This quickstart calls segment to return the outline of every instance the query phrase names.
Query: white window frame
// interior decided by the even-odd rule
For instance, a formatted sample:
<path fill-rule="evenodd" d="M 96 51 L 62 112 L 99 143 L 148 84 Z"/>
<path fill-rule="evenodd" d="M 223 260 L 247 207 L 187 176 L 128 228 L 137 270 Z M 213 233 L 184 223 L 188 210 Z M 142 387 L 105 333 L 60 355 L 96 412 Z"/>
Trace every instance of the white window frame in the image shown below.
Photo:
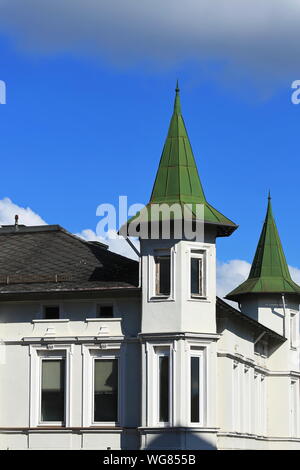
<path fill-rule="evenodd" d="M 292 349 L 296 349 L 298 345 L 299 337 L 299 312 L 291 310 L 290 313 L 290 348 Z"/>
<path fill-rule="evenodd" d="M 61 426 L 61 427 L 65 426 L 65 418 L 64 421 L 46 421 L 42 420 L 42 368 L 43 364 L 47 361 L 51 361 L 55 360 L 64 361 L 65 365 L 64 376 L 64 419 L 66 415 L 66 359 L 64 355 L 58 355 L 56 354 L 52 356 L 52 355 L 47 354 L 40 357 L 40 376 L 39 399 L 39 423 L 37 423 L 41 426 Z"/>
<path fill-rule="evenodd" d="M 244 369 L 243 386 L 244 386 L 243 395 L 244 400 L 243 405 L 243 429 L 245 433 L 251 433 L 251 414 L 252 410 L 251 403 L 251 394 L 252 396 L 251 390 L 252 392 L 251 385 L 251 370 L 249 366 L 248 365 L 244 365 Z"/>
<path fill-rule="evenodd" d="M 262 435 L 266 435 L 267 429 L 267 380 L 265 375 L 264 374 L 260 374 L 260 381 L 261 401 L 261 433 Z"/>
<path fill-rule="evenodd" d="M 233 359 L 232 368 L 232 428 L 233 432 L 241 432 L 241 387 L 241 365 L 239 361 Z"/>
<path fill-rule="evenodd" d="M 148 255 L 148 301 L 175 301 L 175 250 L 174 246 L 169 248 L 159 249 L 155 249 L 151 255 Z M 161 256 L 170 256 L 170 295 L 158 294 L 156 291 L 156 267 L 155 258 Z"/>
<path fill-rule="evenodd" d="M 290 385 L 290 433 L 291 437 L 298 437 L 299 431 L 299 381 L 295 379 L 292 379 Z"/>
<path fill-rule="evenodd" d="M 91 426 L 119 426 L 120 418 L 120 382 L 121 384 L 120 375 L 120 359 L 118 355 L 113 354 L 109 353 L 105 354 L 102 353 L 101 355 L 97 354 L 93 355 L 92 380 L 92 395 L 91 399 L 92 403 Z M 94 389 L 95 385 L 94 381 L 95 377 L 95 361 L 99 361 L 109 359 L 117 361 L 118 373 L 118 383 L 117 388 L 118 386 L 117 405 L 117 421 L 94 421 L 95 411 L 95 398 Z"/>
<path fill-rule="evenodd" d="M 171 427 L 174 422 L 174 390 L 175 376 L 174 351 L 173 344 L 167 343 L 153 343 L 155 344 L 146 343 L 147 361 L 147 420 L 148 426 L 163 427 Z M 159 419 L 159 357 L 163 356 L 168 355 L 169 359 L 169 422 L 161 422 Z"/>
<path fill-rule="evenodd" d="M 192 247 L 189 252 L 188 282 L 189 290 L 188 289 L 190 299 L 197 300 L 207 300 L 207 250 L 201 248 L 197 249 Z M 201 260 L 202 278 L 202 294 L 194 294 L 191 292 L 192 288 L 191 269 L 192 258 L 196 259 Z"/>
<path fill-rule="evenodd" d="M 72 345 L 54 345 L 50 344 L 46 346 L 40 346 L 30 345 L 30 395 L 30 427 L 47 427 L 51 426 L 66 427 L 71 427 L 71 393 L 72 371 L 72 363 L 71 358 L 73 350 Z M 42 360 L 46 360 L 48 359 L 65 360 L 65 418 L 64 422 L 46 422 L 41 420 L 41 393 L 42 379 L 41 375 L 42 371 Z"/>
<path fill-rule="evenodd" d="M 189 350 L 188 359 L 188 365 L 187 369 L 188 371 L 188 390 L 187 394 L 188 398 L 188 410 L 187 408 L 188 416 L 188 422 L 190 426 L 195 427 L 204 427 L 206 419 L 205 412 L 207 400 L 206 387 L 207 389 L 206 370 L 206 361 L 205 357 L 206 349 L 202 347 L 190 346 Z M 191 420 L 191 357 L 195 357 L 199 358 L 199 421 L 195 422 Z"/>
<path fill-rule="evenodd" d="M 159 426 L 165 427 L 170 425 L 170 420 L 172 412 L 172 403 L 170 390 L 172 381 L 172 370 L 171 363 L 170 348 L 155 348 L 156 360 L 157 364 L 156 365 L 156 394 L 157 398 L 156 405 L 156 420 Z M 168 403 L 169 407 L 168 412 L 169 420 L 165 422 L 166 421 L 160 421 L 160 374 L 159 365 L 161 357 L 168 357 L 168 390 L 169 394 L 168 399 Z"/>
<path fill-rule="evenodd" d="M 255 371 L 254 374 L 254 399 L 255 421 L 255 434 L 260 435 L 265 435 L 267 428 L 267 393 L 266 386 L 267 388 L 266 376 L 262 373 Z"/>
<path fill-rule="evenodd" d="M 115 427 L 122 426 L 124 421 L 125 401 L 125 385 L 124 387 L 125 379 L 124 357 L 125 351 L 121 354 L 121 344 L 120 342 L 112 344 L 102 344 L 97 346 L 87 345 L 82 345 L 83 366 L 82 375 L 83 392 L 82 405 L 82 427 Z M 118 359 L 118 417 L 117 421 L 103 422 L 105 421 L 94 421 L 94 361 L 97 359 Z"/>

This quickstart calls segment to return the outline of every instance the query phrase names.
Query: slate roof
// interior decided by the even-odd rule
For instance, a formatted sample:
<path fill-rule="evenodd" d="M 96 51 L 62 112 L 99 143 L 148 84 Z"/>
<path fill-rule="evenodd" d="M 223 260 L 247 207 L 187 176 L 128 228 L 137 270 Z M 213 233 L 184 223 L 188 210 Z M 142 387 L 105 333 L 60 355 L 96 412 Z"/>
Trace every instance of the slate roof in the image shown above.
<path fill-rule="evenodd" d="M 106 244 L 85 241 L 78 237 L 71 234 L 58 225 L 30 226 L 4 226 L 0 228 L 0 299 L 4 300 L 9 294 L 53 292 L 57 293 L 70 292 L 86 292 L 110 290 L 136 290 L 138 285 L 138 263 L 132 260 L 109 251 Z"/>

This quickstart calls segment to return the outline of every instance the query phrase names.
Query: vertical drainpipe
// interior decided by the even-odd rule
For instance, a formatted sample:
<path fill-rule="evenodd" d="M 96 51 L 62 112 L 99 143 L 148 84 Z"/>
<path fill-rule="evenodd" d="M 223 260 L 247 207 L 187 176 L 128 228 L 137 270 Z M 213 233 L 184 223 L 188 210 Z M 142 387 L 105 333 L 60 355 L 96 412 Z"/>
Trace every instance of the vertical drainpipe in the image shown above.
<path fill-rule="evenodd" d="M 139 259 L 139 283 L 138 287 L 141 287 L 141 278 L 142 274 L 141 269 L 141 254 L 140 252 L 131 241 L 128 236 L 124 238 L 126 241 L 138 257 Z"/>
<path fill-rule="evenodd" d="M 283 292 L 282 294 L 282 300 L 284 316 L 283 319 L 283 335 L 285 338 L 286 334 L 286 310 L 285 297 Z"/>

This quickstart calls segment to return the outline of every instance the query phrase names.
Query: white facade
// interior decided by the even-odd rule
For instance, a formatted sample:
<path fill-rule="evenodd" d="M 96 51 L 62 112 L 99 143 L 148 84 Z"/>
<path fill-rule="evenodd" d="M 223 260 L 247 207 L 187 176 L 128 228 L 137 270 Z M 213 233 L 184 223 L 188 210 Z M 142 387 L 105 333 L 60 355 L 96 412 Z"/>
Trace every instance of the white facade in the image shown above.
<path fill-rule="evenodd" d="M 141 243 L 141 290 L 130 296 L 126 295 L 125 289 L 116 290 L 113 296 L 66 299 L 62 298 L 19 301 L 0 301 L 0 449 L 286 449 L 300 449 L 299 396 L 299 311 L 297 299 L 286 296 L 284 307 L 281 296 L 242 304 L 242 313 L 216 299 L 216 252 L 213 232 L 202 242 L 148 240 Z M 42 363 L 48 361 L 64 361 L 64 422 L 41 420 Z M 117 361 L 117 414 L 113 421 L 95 421 L 95 364 L 97 360 Z M 170 257 L 170 294 L 157 294 L 157 274 L 156 257 L 166 255 Z M 191 260 L 193 256 L 201 262 L 201 295 L 191 295 Z M 43 307 L 51 304 L 60 306 L 60 319 L 43 319 Z M 113 305 L 113 318 L 97 318 L 98 305 Z"/>

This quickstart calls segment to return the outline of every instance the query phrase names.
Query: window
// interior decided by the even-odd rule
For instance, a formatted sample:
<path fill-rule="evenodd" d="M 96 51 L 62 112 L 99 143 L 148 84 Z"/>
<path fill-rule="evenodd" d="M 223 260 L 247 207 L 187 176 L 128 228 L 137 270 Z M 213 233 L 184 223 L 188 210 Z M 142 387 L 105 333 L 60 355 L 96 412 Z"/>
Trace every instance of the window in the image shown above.
<path fill-rule="evenodd" d="M 118 422 L 118 359 L 95 359 L 94 364 L 94 422 Z"/>
<path fill-rule="evenodd" d="M 232 400 L 233 422 L 233 432 L 241 432 L 242 415 L 241 410 L 242 412 L 242 397 L 241 376 L 240 372 L 241 366 L 238 361 L 233 361 L 233 391 Z"/>
<path fill-rule="evenodd" d="M 255 371 L 254 376 L 254 404 L 255 404 L 254 408 L 256 416 L 255 417 L 255 433 L 260 435 L 264 435 L 266 433 L 267 415 L 266 390 L 266 383 L 265 376 Z"/>
<path fill-rule="evenodd" d="M 113 305 L 98 305 L 97 312 L 97 317 L 104 318 L 112 318 L 113 316 Z"/>
<path fill-rule="evenodd" d="M 290 402 L 290 420 L 291 436 L 293 437 L 297 437 L 298 433 L 298 400 L 299 388 L 298 381 L 294 380 L 291 381 Z"/>
<path fill-rule="evenodd" d="M 159 422 L 168 422 L 169 420 L 169 355 L 160 355 L 159 358 Z"/>
<path fill-rule="evenodd" d="M 297 312 L 290 311 L 290 347 L 294 349 L 295 348 L 297 347 L 298 339 L 298 328 L 299 330 L 298 321 L 298 317 Z"/>
<path fill-rule="evenodd" d="M 243 392 L 243 403 L 244 407 L 243 412 L 243 431 L 246 433 L 251 433 L 251 378 L 251 371 L 249 366 L 245 364 L 244 369 Z"/>
<path fill-rule="evenodd" d="M 58 422 L 63 423 L 65 419 L 65 363 L 64 359 L 43 359 L 41 365 L 41 419 L 42 422 Z"/>
<path fill-rule="evenodd" d="M 204 297 L 205 295 L 204 269 L 204 252 L 200 250 L 191 250 L 190 273 L 190 291 L 192 297 Z"/>
<path fill-rule="evenodd" d="M 170 279 L 171 275 L 170 268 L 171 261 L 170 254 L 166 255 L 160 255 L 154 257 L 155 263 L 155 295 L 168 296 L 170 295 L 171 282 Z"/>
<path fill-rule="evenodd" d="M 192 356 L 191 359 L 191 416 L 191 422 L 196 423 L 200 422 L 200 369 L 200 358 L 196 356 Z"/>
<path fill-rule="evenodd" d="M 44 306 L 44 319 L 59 319 L 59 306 Z"/>

